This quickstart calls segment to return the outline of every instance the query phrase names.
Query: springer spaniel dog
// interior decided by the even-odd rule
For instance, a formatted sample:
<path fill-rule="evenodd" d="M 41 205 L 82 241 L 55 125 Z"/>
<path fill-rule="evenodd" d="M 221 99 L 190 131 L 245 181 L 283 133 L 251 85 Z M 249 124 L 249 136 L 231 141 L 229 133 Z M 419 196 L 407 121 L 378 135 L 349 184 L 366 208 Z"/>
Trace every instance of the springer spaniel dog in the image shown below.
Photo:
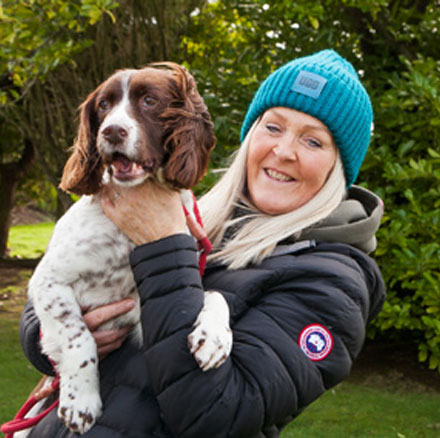
<path fill-rule="evenodd" d="M 182 67 L 174 63 L 152 64 L 140 70 L 129 69 L 118 71 L 91 93 L 80 108 L 80 125 L 73 151 L 65 166 L 60 187 L 66 191 L 82 196 L 57 223 L 46 253 L 34 272 L 29 284 L 29 294 L 41 324 L 43 352 L 53 361 L 60 377 L 58 416 L 70 430 L 82 434 L 91 428 L 101 413 L 102 405 L 99 390 L 97 346 L 82 317 L 82 308 L 91 309 L 129 296 L 138 304 L 133 310 L 102 326 L 101 330 L 133 324 L 132 341 L 142 344 L 139 299 L 129 263 L 129 254 L 135 245 L 103 214 L 100 203 L 100 189 L 106 180 L 114 185 L 133 186 L 151 177 L 181 190 L 183 200 L 193 198 L 187 195 L 187 190 L 197 183 L 206 171 L 209 153 L 215 142 L 210 116 L 191 75 Z M 205 370 L 221 365 L 230 354 L 233 337 L 229 328 L 229 309 L 222 295 L 217 292 L 206 292 L 204 306 L 188 339 L 190 350 L 200 367 Z"/>

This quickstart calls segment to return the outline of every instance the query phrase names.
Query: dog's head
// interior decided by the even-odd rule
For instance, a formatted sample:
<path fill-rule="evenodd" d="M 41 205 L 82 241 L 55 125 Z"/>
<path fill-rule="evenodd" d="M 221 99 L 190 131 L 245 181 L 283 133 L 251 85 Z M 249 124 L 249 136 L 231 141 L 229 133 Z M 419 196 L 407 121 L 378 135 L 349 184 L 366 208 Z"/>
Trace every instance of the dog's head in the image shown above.
<path fill-rule="evenodd" d="M 135 185 L 152 176 L 157 176 L 158 171 L 166 182 L 177 188 L 189 188 L 197 184 L 206 171 L 210 152 L 215 144 L 215 138 L 209 113 L 196 87 L 195 81 L 185 68 L 173 63 L 151 64 L 141 70 L 122 70 L 115 73 L 90 94 L 80 108 L 80 125 L 72 153 L 65 166 L 60 186 L 64 190 L 80 195 L 96 193 L 101 186 L 104 172 L 108 172 L 114 182 L 123 185 Z"/>

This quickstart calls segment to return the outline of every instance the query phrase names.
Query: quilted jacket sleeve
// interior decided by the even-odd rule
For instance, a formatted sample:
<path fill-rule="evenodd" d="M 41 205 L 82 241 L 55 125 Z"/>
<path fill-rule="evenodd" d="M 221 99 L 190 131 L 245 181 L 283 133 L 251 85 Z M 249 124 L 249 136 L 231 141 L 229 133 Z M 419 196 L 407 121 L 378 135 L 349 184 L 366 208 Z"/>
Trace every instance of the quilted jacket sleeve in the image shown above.
<path fill-rule="evenodd" d="M 330 387 L 347 377 L 354 357 L 359 353 L 364 339 L 366 321 L 373 311 L 369 292 L 377 278 L 372 274 L 370 279 L 351 254 L 334 255 L 332 252 L 292 258 L 273 259 L 257 269 L 248 269 L 241 271 L 223 271 L 210 275 L 209 287 L 221 291 L 230 303 L 234 344 L 231 356 L 220 368 L 203 373 L 198 367 L 187 347 L 187 337 L 203 303 L 203 289 L 198 270 L 196 249 L 192 238 L 185 235 L 178 235 L 135 248 L 131 256 L 132 267 L 141 298 L 146 362 L 164 420 L 176 437 L 257 437 L 272 426 L 283 425 Z M 332 335 L 334 344 L 330 353 L 324 360 L 313 362 L 300 348 L 298 341 L 301 331 L 310 324 L 324 325 Z M 316 264 L 323 261 L 324 271 L 317 275 Z"/>

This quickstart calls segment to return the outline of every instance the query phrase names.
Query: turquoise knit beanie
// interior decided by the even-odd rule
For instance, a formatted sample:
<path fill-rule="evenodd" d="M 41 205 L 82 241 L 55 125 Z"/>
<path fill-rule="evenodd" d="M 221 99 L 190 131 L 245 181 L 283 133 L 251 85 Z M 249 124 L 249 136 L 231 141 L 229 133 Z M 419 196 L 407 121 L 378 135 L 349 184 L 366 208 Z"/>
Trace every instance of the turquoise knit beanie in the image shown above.
<path fill-rule="evenodd" d="M 369 145 L 373 118 L 372 106 L 368 95 L 352 65 L 333 50 L 323 50 L 312 55 L 296 59 L 284 65 L 268 76 L 258 89 L 249 107 L 241 129 L 241 142 L 256 119 L 268 109 L 274 107 L 288 107 L 308 114 L 318 119 L 325 124 L 330 131 L 339 150 L 343 164 L 348 188 L 355 182 Z"/>

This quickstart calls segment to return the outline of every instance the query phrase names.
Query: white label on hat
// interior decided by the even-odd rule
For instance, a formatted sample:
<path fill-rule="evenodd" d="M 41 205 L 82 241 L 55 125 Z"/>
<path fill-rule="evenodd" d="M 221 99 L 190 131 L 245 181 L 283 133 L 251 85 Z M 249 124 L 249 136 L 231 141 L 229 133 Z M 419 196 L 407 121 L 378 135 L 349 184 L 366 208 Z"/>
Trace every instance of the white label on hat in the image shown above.
<path fill-rule="evenodd" d="M 303 70 L 299 72 L 299 73 L 293 84 L 291 89 L 292 91 L 306 95 L 315 99 L 318 99 L 323 89 L 327 82 L 325 78 L 316 74 Z"/>

